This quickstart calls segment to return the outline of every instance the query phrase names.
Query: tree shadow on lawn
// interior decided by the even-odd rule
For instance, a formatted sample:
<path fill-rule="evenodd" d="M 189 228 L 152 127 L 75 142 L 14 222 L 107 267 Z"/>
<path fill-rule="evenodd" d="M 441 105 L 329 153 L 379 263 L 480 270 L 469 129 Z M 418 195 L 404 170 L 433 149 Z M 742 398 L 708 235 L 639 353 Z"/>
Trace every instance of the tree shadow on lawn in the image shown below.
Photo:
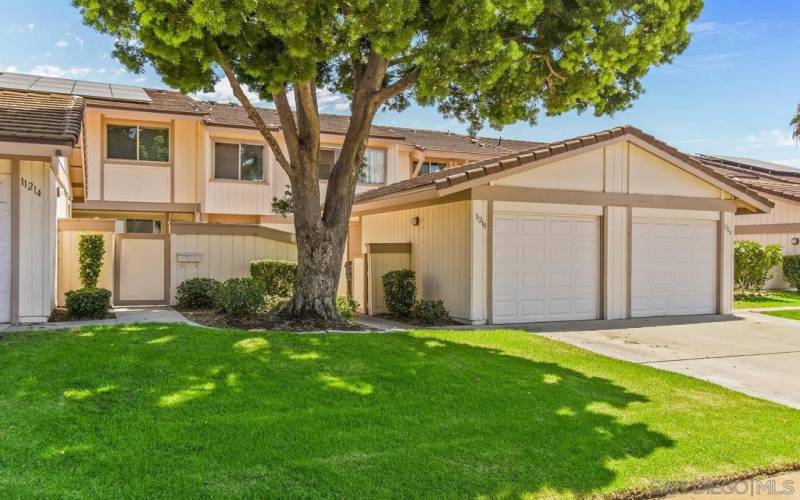
<path fill-rule="evenodd" d="M 72 335 L 57 349 L 27 366 L 31 377 L 10 380 L 0 397 L 20 406 L 12 418 L 21 423 L 27 450 L 13 450 L 17 461 L 6 463 L 9 472 L 39 483 L 69 471 L 59 484 L 73 493 L 190 496 L 198 494 L 367 497 L 517 495 L 552 493 L 583 496 L 609 485 L 617 474 L 606 465 L 611 461 L 645 457 L 657 449 L 674 446 L 674 441 L 640 423 L 623 423 L 618 415 L 632 404 L 647 403 L 647 399 L 602 378 L 592 377 L 558 365 L 509 356 L 497 350 L 402 334 L 305 336 L 198 330 L 149 326 L 126 328 L 122 334 L 95 329 L 93 336 Z"/>

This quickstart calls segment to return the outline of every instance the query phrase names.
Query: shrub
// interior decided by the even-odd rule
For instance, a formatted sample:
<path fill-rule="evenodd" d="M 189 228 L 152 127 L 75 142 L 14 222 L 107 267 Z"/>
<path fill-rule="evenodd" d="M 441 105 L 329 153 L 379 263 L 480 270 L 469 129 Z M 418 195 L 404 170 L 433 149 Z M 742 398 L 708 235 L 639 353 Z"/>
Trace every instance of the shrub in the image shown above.
<path fill-rule="evenodd" d="M 79 274 L 83 288 L 96 289 L 103 264 L 103 256 L 105 252 L 103 235 L 99 234 L 81 234 L 79 240 Z"/>
<path fill-rule="evenodd" d="M 416 284 L 415 271 L 408 269 L 401 269 L 388 272 L 382 276 L 385 301 L 387 308 L 391 314 L 400 317 L 407 317 L 410 313 L 416 298 Z"/>
<path fill-rule="evenodd" d="M 775 244 L 765 245 L 752 241 L 737 241 L 735 245 L 734 258 L 734 279 L 736 287 L 745 292 L 758 292 L 763 289 L 767 281 L 775 277 L 774 267 L 781 265 L 782 261 L 781 247 Z"/>
<path fill-rule="evenodd" d="M 70 318 L 75 319 L 104 319 L 108 317 L 108 312 L 111 306 L 112 291 L 102 288 L 81 288 L 83 289 L 67 291 L 65 295 L 66 299 L 66 307 Z"/>
<path fill-rule="evenodd" d="M 347 297 L 336 297 L 336 308 L 339 315 L 344 319 L 348 321 L 353 321 L 355 318 L 355 312 L 358 306 L 357 302 Z"/>
<path fill-rule="evenodd" d="M 214 293 L 220 282 L 212 278 L 205 278 L 198 277 L 188 279 L 182 282 L 177 288 L 176 298 L 179 306 L 190 308 L 205 308 L 214 306 Z"/>
<path fill-rule="evenodd" d="M 264 291 L 263 284 L 258 280 L 249 277 L 245 278 L 233 278 L 225 281 L 215 288 L 214 297 L 214 303 L 220 312 L 224 314 L 229 318 L 255 315 L 264 304 Z"/>
<path fill-rule="evenodd" d="M 252 277 L 261 281 L 264 285 L 266 295 L 282 297 L 289 297 L 293 294 L 297 271 L 297 263 L 291 261 L 270 259 L 252 261 L 250 265 L 250 272 Z"/>
<path fill-rule="evenodd" d="M 784 279 L 790 286 L 800 292 L 800 255 L 783 256 L 783 269 Z"/>
<path fill-rule="evenodd" d="M 414 305 L 411 311 L 411 316 L 413 321 L 419 324 L 426 325 L 435 325 L 444 323 L 449 319 L 449 314 L 444 305 L 443 301 L 439 300 L 419 300 Z"/>

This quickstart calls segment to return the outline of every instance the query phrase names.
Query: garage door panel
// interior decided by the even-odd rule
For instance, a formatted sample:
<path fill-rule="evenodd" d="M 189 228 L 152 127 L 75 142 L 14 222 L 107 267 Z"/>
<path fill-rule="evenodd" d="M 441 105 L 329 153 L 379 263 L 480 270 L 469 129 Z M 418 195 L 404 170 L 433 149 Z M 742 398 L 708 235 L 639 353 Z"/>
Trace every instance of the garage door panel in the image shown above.
<path fill-rule="evenodd" d="M 634 219 L 632 229 L 631 314 L 636 317 L 670 315 L 710 314 L 716 311 L 716 221 L 661 220 Z"/>
<path fill-rule="evenodd" d="M 508 323 L 597 318 L 599 301 L 599 219 L 595 217 L 567 217 L 521 214 L 517 215 L 497 214 L 494 221 L 502 220 L 502 225 L 495 224 L 493 262 L 493 320 L 497 323 Z M 522 257 L 515 261 L 504 256 L 514 254 Z M 511 274 L 517 278 L 512 283 Z"/>

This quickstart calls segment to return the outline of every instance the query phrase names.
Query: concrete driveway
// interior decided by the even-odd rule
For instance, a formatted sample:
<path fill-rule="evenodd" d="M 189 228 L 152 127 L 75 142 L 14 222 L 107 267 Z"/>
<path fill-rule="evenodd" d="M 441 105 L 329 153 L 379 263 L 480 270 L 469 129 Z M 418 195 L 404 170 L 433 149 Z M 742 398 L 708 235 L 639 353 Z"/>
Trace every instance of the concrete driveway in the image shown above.
<path fill-rule="evenodd" d="M 751 312 L 743 312 L 728 316 L 704 316 L 638 319 L 633 320 L 545 323 L 525 326 L 538 334 L 578 346 L 611 357 L 649 365 L 706 380 L 753 396 L 770 400 L 800 409 L 800 321 L 773 317 Z"/>

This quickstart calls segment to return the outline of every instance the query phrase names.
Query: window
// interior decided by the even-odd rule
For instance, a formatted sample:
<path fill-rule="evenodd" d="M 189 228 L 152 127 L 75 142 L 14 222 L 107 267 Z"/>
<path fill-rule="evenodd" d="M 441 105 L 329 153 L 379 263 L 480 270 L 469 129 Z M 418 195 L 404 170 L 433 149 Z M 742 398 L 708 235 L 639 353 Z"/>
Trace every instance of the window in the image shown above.
<path fill-rule="evenodd" d="M 161 234 L 161 220 L 139 219 L 125 219 L 125 232 L 128 233 L 153 234 Z"/>
<path fill-rule="evenodd" d="M 361 172 L 359 178 L 359 182 L 374 184 L 381 184 L 385 183 L 386 162 L 386 150 L 368 149 L 365 154 Z"/>
<path fill-rule="evenodd" d="M 150 162 L 169 162 L 169 128 L 150 127 L 131 125 L 107 125 L 106 133 L 107 139 L 106 155 L 108 159 Z"/>
<path fill-rule="evenodd" d="M 423 175 L 440 171 L 446 169 L 447 165 L 443 162 L 429 161 L 425 161 L 422 165 L 419 171 L 418 175 Z"/>
<path fill-rule="evenodd" d="M 215 178 L 220 179 L 242 180 L 247 181 L 264 181 L 263 163 L 264 151 L 263 146 L 257 145 L 228 143 L 216 142 L 214 146 L 215 156 Z"/>
<path fill-rule="evenodd" d="M 361 170 L 358 181 L 362 183 L 379 184 L 385 183 L 386 161 L 386 154 L 385 150 L 377 149 L 368 149 L 365 154 Z M 339 155 L 339 149 L 320 149 L 319 172 L 319 176 L 321 180 L 328 180 L 332 169 Z"/>
<path fill-rule="evenodd" d="M 319 166 L 319 178 L 322 180 L 328 180 L 333 167 L 339 155 L 339 150 L 331 149 L 320 149 Z"/>

